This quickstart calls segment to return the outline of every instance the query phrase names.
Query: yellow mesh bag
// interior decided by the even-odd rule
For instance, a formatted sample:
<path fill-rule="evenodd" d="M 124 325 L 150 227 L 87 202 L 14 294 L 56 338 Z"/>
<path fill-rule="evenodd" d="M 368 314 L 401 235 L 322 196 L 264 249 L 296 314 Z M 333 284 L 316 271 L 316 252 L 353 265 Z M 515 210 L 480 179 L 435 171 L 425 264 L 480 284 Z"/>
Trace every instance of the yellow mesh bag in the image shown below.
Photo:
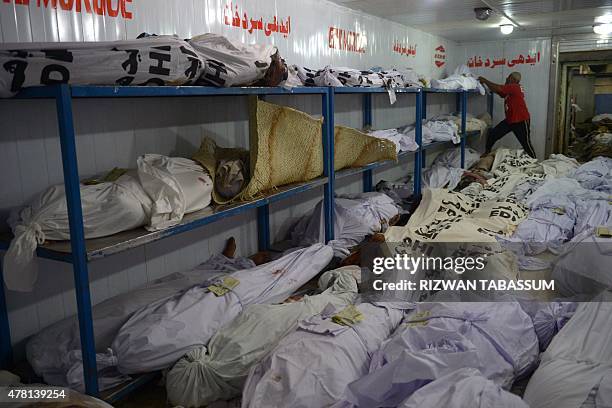
<path fill-rule="evenodd" d="M 336 171 L 348 167 L 360 167 L 378 161 L 393 160 L 397 160 L 397 156 L 396 147 L 394 143 L 388 140 L 375 138 L 355 129 L 341 126 L 335 126 L 334 149 L 334 156 L 335 160 L 334 167 Z"/>
<path fill-rule="evenodd" d="M 307 114 L 294 109 L 265 102 L 252 98 L 250 105 L 250 136 L 251 178 L 250 182 L 241 195 L 241 199 L 248 200 L 255 198 L 276 187 L 287 184 L 309 181 L 323 174 L 322 119 L 317 119 Z"/>

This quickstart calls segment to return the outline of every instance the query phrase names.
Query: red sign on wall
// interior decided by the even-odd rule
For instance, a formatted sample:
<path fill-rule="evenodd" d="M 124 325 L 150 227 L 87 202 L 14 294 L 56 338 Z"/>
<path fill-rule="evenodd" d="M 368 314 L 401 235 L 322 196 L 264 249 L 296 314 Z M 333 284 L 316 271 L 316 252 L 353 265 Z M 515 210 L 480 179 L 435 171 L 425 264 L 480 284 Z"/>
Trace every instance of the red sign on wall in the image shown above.
<path fill-rule="evenodd" d="M 46 8 L 58 9 L 58 5 L 61 10 L 74 11 L 79 13 L 84 12 L 90 14 L 94 14 L 102 16 L 115 17 L 119 16 L 130 21 L 133 17 L 133 13 L 127 10 L 127 3 L 132 3 L 132 0 L 14 0 L 15 4 L 27 6 L 31 3 L 39 8 Z M 3 0 L 4 3 L 11 3 L 12 0 Z"/>
<path fill-rule="evenodd" d="M 274 33 L 280 33 L 286 38 L 288 37 L 291 31 L 291 17 L 289 16 L 284 20 L 275 15 L 268 21 L 264 21 L 263 17 L 248 17 L 246 10 L 240 13 L 237 4 L 235 7 L 235 11 L 232 15 L 233 6 L 233 2 L 225 5 L 223 20 L 225 25 L 246 30 L 250 35 L 257 31 L 263 31 L 267 37 Z"/>
<path fill-rule="evenodd" d="M 446 52 L 445 48 L 443 45 L 439 45 L 435 50 L 434 57 L 434 63 L 436 67 L 440 68 L 445 65 L 446 60 L 446 56 L 445 52 Z"/>
<path fill-rule="evenodd" d="M 328 44 L 329 48 L 354 52 L 361 53 L 365 53 L 367 45 L 367 38 L 364 34 L 333 27 L 329 27 L 328 38 Z"/>
<path fill-rule="evenodd" d="M 416 56 L 417 50 L 417 44 L 412 45 L 408 44 L 406 45 L 399 42 L 395 42 L 393 46 L 393 52 L 397 53 L 401 55 L 412 56 Z"/>
<path fill-rule="evenodd" d="M 526 55 L 520 54 L 513 59 L 507 58 L 497 58 L 484 56 L 473 56 L 468 59 L 467 64 L 469 68 L 485 68 L 507 67 L 511 68 L 517 65 L 527 64 L 528 65 L 537 65 L 540 61 L 540 51 L 532 55 L 528 53 Z"/>

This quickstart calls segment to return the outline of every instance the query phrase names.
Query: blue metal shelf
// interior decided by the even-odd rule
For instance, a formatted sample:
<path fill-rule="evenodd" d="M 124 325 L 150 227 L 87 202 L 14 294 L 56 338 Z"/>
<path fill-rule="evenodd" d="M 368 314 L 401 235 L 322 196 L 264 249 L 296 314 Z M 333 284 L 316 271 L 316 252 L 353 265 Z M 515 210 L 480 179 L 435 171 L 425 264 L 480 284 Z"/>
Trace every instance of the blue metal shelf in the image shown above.
<path fill-rule="evenodd" d="M 278 87 L 240 87 L 224 88 L 192 86 L 91 86 L 71 85 L 69 91 L 72 98 L 102 98 L 133 97 L 175 97 L 198 96 L 228 96 L 261 95 L 324 94 L 328 92 L 326 87 L 297 87 L 289 89 Z M 40 86 L 24 88 L 13 98 L 22 99 L 55 98 L 60 84 L 50 86 Z"/>
<path fill-rule="evenodd" d="M 257 209 L 259 243 L 261 250 L 269 247 L 269 204 L 317 187 L 323 187 L 325 206 L 326 241 L 333 239 L 333 183 L 334 179 L 333 156 L 333 115 L 329 115 L 333 104 L 333 94 L 327 87 L 297 87 L 290 90 L 278 87 L 219 88 L 190 86 L 186 87 L 163 87 L 85 86 L 60 84 L 49 86 L 24 88 L 14 99 L 54 99 L 56 104 L 70 232 L 70 241 L 49 243 L 37 248 L 37 256 L 44 258 L 71 263 L 73 267 L 84 372 L 85 387 L 87 394 L 95 396 L 99 395 L 88 269 L 88 262 L 201 227 L 224 218 Z M 180 224 L 161 231 L 150 232 L 143 229 L 137 229 L 108 237 L 85 241 L 84 235 L 72 105 L 72 100 L 78 98 L 164 97 L 266 95 L 309 95 L 318 94 L 322 97 L 324 169 L 324 176 L 306 183 L 284 186 L 265 196 L 253 201 L 209 208 L 187 215 Z M 0 292 L 0 330 L 3 334 L 0 343 L 0 365 L 8 368 L 12 362 L 12 351 L 7 309 L 2 285 Z M 114 400 L 143 384 L 151 376 L 142 376 L 107 397 Z M 7 249 L 10 237 L 0 237 L 0 249 Z"/>
<path fill-rule="evenodd" d="M 386 167 L 390 167 L 398 164 L 398 162 L 417 153 L 417 151 L 408 151 L 404 152 L 399 152 L 397 161 L 391 160 L 376 162 L 361 167 L 344 169 L 336 172 L 335 175 L 336 180 L 342 179 L 348 177 L 359 174 L 369 171 Z"/>
<path fill-rule="evenodd" d="M 449 93 L 460 94 L 465 92 L 466 93 L 478 93 L 478 90 L 468 90 L 452 89 L 448 89 L 428 88 L 423 88 L 423 92 L 430 93 Z"/>
<path fill-rule="evenodd" d="M 196 229 L 219 220 L 247 212 L 300 193 L 326 185 L 328 177 L 321 177 L 306 183 L 283 186 L 272 193 L 256 200 L 228 205 L 211 206 L 199 211 L 185 215 L 180 223 L 169 228 L 157 231 L 148 231 L 142 228 L 126 231 L 106 237 L 86 240 L 85 243 L 88 261 L 93 261 L 179 234 Z M 50 241 L 37 248 L 37 257 L 72 263 L 72 253 L 70 241 Z M 0 249 L 7 249 L 12 236 L 8 235 L 0 238 Z"/>
<path fill-rule="evenodd" d="M 383 87 L 333 87 L 333 91 L 338 94 L 357 94 L 388 93 L 388 89 Z M 392 88 L 395 93 L 420 93 L 422 90 L 422 88 L 414 87 L 410 87 L 408 88 Z"/>

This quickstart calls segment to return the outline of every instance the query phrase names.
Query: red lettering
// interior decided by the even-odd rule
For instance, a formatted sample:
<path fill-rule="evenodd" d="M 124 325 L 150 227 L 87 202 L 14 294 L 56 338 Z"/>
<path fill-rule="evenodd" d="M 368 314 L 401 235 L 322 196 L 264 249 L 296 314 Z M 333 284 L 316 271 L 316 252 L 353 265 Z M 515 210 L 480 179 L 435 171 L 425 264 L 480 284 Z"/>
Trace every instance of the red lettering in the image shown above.
<path fill-rule="evenodd" d="M 90 6 L 89 0 L 83 0 L 85 7 L 85 9 L 87 13 L 91 13 L 92 12 L 91 5 Z M 81 12 L 81 0 L 77 0 L 76 5 L 76 10 L 77 12 Z"/>
<path fill-rule="evenodd" d="M 64 10 L 70 10 L 73 8 L 74 4 L 74 0 L 59 0 L 61 9 Z"/>
<path fill-rule="evenodd" d="M 92 0 L 93 5 L 93 9 L 95 13 L 101 16 L 103 16 L 105 13 L 105 0 Z"/>
<path fill-rule="evenodd" d="M 57 0 L 46 0 L 42 0 L 43 2 L 44 7 L 47 8 L 49 3 L 49 1 L 51 1 L 51 7 L 55 9 L 57 6 Z M 37 6 L 40 7 L 41 5 L 41 0 L 37 0 Z"/>
<path fill-rule="evenodd" d="M 367 38 L 359 33 L 333 27 L 329 27 L 328 36 L 328 47 L 331 48 L 361 53 L 365 52 L 365 48 L 364 44 L 367 43 Z"/>
<path fill-rule="evenodd" d="M 126 3 L 132 3 L 132 0 L 120 0 L 121 8 L 121 14 L 123 18 L 128 19 L 132 19 L 133 13 L 126 10 Z"/>
<path fill-rule="evenodd" d="M 106 0 L 106 9 L 109 17 L 117 17 L 119 13 L 121 6 L 121 2 L 120 0 L 116 0 L 117 7 L 114 10 L 112 7 L 112 0 Z"/>

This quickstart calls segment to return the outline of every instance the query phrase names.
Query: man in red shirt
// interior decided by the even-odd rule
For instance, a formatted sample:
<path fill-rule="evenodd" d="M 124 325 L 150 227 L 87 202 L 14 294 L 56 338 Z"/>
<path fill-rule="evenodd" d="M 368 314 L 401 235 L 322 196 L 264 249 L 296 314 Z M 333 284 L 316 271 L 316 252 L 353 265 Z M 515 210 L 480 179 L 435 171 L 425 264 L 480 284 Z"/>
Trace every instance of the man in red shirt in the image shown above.
<path fill-rule="evenodd" d="M 486 86 L 493 92 L 504 98 L 505 118 L 489 132 L 486 145 L 486 153 L 490 152 L 494 144 L 512 130 L 525 151 L 530 156 L 536 158 L 536 155 L 530 140 L 530 115 L 526 105 L 524 94 L 520 85 L 521 75 L 519 72 L 512 72 L 507 78 L 504 85 L 497 84 L 488 80 L 483 77 L 479 77 L 479 81 Z"/>

